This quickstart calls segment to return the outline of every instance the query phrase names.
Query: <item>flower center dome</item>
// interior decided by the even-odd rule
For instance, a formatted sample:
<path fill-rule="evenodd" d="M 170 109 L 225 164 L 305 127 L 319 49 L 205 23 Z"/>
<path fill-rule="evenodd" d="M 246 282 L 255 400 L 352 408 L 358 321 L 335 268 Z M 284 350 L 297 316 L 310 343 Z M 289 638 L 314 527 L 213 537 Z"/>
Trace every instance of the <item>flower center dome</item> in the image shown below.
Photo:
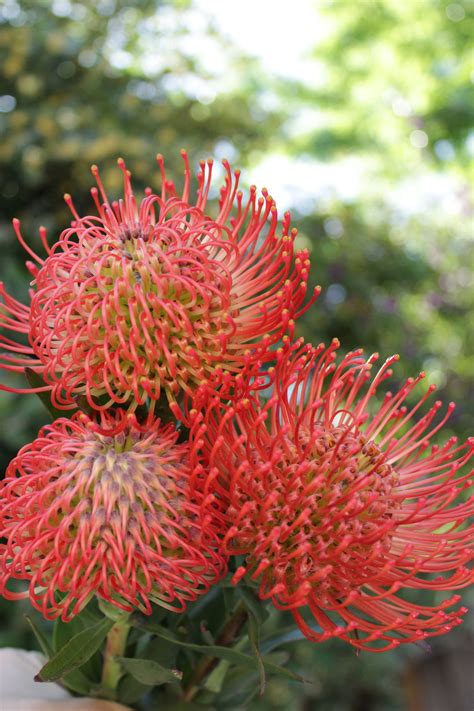
<path fill-rule="evenodd" d="M 259 453 L 253 463 L 252 478 L 243 476 L 237 483 L 229 513 L 231 521 L 238 511 L 234 501 L 248 502 L 239 521 L 238 534 L 230 538 L 230 547 L 239 550 L 249 549 L 249 569 L 257 569 L 274 584 L 276 580 L 283 584 L 286 597 L 297 594 L 303 580 L 308 581 L 321 599 L 327 596 L 332 600 L 345 598 L 351 590 L 358 589 L 365 580 L 374 579 L 374 574 L 391 545 L 391 520 L 398 506 L 392 493 L 398 476 L 375 443 L 347 427 L 327 426 L 315 422 L 310 433 L 302 428 L 299 432 L 297 441 L 283 438 L 279 447 L 268 452 L 267 463 Z M 255 478 L 255 465 L 266 472 L 262 478 Z"/>
<path fill-rule="evenodd" d="M 45 379 L 52 383 L 59 378 L 67 397 L 83 393 L 94 408 L 104 397 L 123 404 L 133 399 L 141 405 L 147 397 L 157 401 L 163 389 L 172 402 L 181 389 L 191 391 L 205 379 L 209 379 L 222 358 L 227 337 L 232 328 L 228 313 L 231 281 L 217 260 L 212 258 L 212 249 L 197 243 L 197 237 L 182 218 L 170 220 L 160 225 L 135 223 L 121 224 L 112 234 L 102 226 L 90 227 L 79 235 L 78 241 L 66 243 L 47 258 L 36 279 L 37 290 L 32 299 L 31 320 L 31 342 L 36 354 L 45 365 Z"/>
<path fill-rule="evenodd" d="M 34 606 L 46 616 L 69 620 L 95 595 L 126 611 L 136 608 L 150 614 L 152 602 L 181 612 L 187 603 L 208 589 L 222 573 L 225 560 L 216 552 L 217 536 L 204 516 L 199 492 L 195 492 L 191 502 L 189 487 L 192 474 L 188 443 L 177 444 L 178 431 L 170 425 L 162 428 L 157 420 L 140 426 L 133 415 L 117 420 L 107 414 L 103 419 L 111 434 L 106 434 L 97 423 L 80 413 L 71 420 L 61 418 L 42 430 L 37 440 L 26 446 L 12 462 L 1 485 L 0 516 L 5 543 L 0 545 L 0 588 L 5 596 L 29 596 Z M 29 580 L 29 592 L 11 593 L 7 588 L 8 580 Z"/>

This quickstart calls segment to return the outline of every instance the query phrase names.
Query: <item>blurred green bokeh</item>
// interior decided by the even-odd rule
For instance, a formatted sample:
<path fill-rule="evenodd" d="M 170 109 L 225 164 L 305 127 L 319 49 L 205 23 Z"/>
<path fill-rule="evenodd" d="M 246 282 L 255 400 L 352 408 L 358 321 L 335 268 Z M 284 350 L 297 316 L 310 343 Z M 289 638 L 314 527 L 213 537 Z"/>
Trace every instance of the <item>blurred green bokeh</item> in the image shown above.
<path fill-rule="evenodd" d="M 183 173 L 178 149 L 186 147 L 194 163 L 209 156 L 227 157 L 244 169 L 244 184 L 263 174 L 266 186 L 291 207 L 300 245 L 312 250 L 312 284 L 320 283 L 324 290 L 318 302 L 300 321 L 298 333 L 317 343 L 338 336 L 345 351 L 360 346 L 385 356 L 397 351 L 402 357 L 394 375 L 395 383 L 422 370 L 439 386 L 441 398 L 459 405 L 446 430 L 463 438 L 472 433 L 474 388 L 472 307 L 473 303 L 472 157 L 474 153 L 472 44 L 474 13 L 473 0 L 415 0 L 320 1 L 314 5 L 314 23 L 325 27 L 308 51 L 308 66 L 315 68 L 312 79 L 270 73 L 259 57 L 248 56 L 224 35 L 217 21 L 197 1 L 121 0 L 4 0 L 0 7 L 0 276 L 18 298 L 26 297 L 29 279 L 9 221 L 18 216 L 33 245 L 38 245 L 37 227 L 44 224 L 53 240 L 70 220 L 61 194 L 71 192 L 80 211 L 90 210 L 90 163 L 100 164 L 102 177 L 111 194 L 120 193 L 120 174 L 114 160 L 123 155 L 139 189 L 159 182 L 154 156 L 159 150 L 177 179 Z M 407 657 L 423 654 L 418 649 L 355 657 L 353 651 L 336 641 L 317 648 L 302 642 L 288 647 L 298 667 L 316 681 L 310 691 L 271 681 L 265 699 L 253 705 L 254 709 L 285 708 L 367 711 L 405 708 L 399 678 Z M 32 439 L 48 416 L 34 396 L 1 395 L 0 457 L 2 470 L 21 445 Z M 0 645 L 34 645 L 20 616 L 28 606 L 2 602 Z M 286 22 L 276 9 L 262 31 L 262 43 L 273 41 L 271 24 Z M 470 633 L 472 614 L 463 632 L 452 634 L 454 640 Z"/>

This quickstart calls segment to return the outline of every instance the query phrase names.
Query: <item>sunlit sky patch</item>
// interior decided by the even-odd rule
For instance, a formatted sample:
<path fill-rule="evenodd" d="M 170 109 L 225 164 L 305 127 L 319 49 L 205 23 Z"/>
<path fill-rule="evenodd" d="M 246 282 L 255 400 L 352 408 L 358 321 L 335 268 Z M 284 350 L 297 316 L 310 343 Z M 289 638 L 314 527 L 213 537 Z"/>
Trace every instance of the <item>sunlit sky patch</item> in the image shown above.
<path fill-rule="evenodd" d="M 315 68 L 316 62 L 309 57 L 311 51 L 318 42 L 327 35 L 327 21 L 318 10 L 314 0 L 298 0 L 297 4 L 261 2 L 254 0 L 241 0 L 237 3 L 222 2 L 222 0 L 195 0 L 195 8 L 214 18 L 215 23 L 222 35 L 227 36 L 247 54 L 259 58 L 263 68 L 275 75 L 303 81 L 307 85 L 313 84 L 317 75 Z M 318 7 L 325 5 L 323 0 Z"/>
<path fill-rule="evenodd" d="M 226 3 L 221 0 L 195 0 L 194 7 L 200 15 L 212 17 L 217 29 L 245 53 L 258 59 L 262 69 L 272 77 L 282 77 L 302 82 L 307 86 L 314 86 L 324 80 L 323 66 L 313 56 L 314 49 L 330 30 L 330 24 L 321 9 L 332 0 L 298 0 L 298 5 L 290 3 L 273 4 L 251 0 L 241 0 L 237 3 Z M 370 163 L 356 157 L 324 163 L 308 157 L 296 160 L 275 151 L 252 168 L 252 178 L 256 184 L 266 184 L 282 209 L 296 206 L 301 213 L 309 213 L 316 209 L 325 209 L 332 200 L 351 202 L 375 190 Z M 422 167 L 420 176 L 405 181 L 389 194 L 390 207 L 397 214 L 409 217 L 429 211 L 451 215 L 459 214 L 465 207 L 461 183 L 454 177 Z M 321 112 L 315 107 L 301 109 L 288 125 L 287 130 L 294 135 L 317 128 Z M 429 138 L 422 130 L 414 130 L 409 136 L 410 143 L 417 149 L 425 148 Z M 404 115 L 411 110 L 408 102 L 398 98 L 393 107 L 394 114 Z M 448 159 L 453 149 L 450 145 L 440 145 L 437 151 L 442 159 Z"/>

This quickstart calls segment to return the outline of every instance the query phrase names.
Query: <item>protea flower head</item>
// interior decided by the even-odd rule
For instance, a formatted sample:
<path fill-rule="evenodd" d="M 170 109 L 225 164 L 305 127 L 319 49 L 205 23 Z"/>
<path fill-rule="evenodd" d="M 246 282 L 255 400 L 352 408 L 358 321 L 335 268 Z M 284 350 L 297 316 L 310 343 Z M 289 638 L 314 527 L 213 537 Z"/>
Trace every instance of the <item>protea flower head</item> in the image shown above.
<path fill-rule="evenodd" d="M 472 555 L 474 501 L 459 501 L 459 495 L 468 488 L 470 473 L 459 472 L 474 450 L 474 438 L 461 446 L 453 436 L 442 446 L 430 444 L 453 410 L 452 403 L 438 424 L 433 424 L 442 403 L 436 402 L 420 417 L 420 409 L 434 389 L 430 387 L 414 406 L 405 404 L 423 375 L 407 380 L 396 392 L 387 392 L 380 404 L 375 397 L 382 382 L 391 375 L 390 366 L 398 357 L 389 358 L 374 376 L 370 375 L 377 356 L 364 361 L 359 350 L 348 354 L 336 365 L 335 356 L 338 344 L 335 340 L 328 349 L 297 344 L 280 351 L 276 369 L 270 372 L 274 394 L 265 402 L 262 378 L 256 378 L 254 384 L 237 386 L 224 412 L 217 398 L 194 419 L 193 436 L 198 448 L 206 448 L 211 466 L 210 488 L 227 511 L 228 529 L 223 539 L 226 553 L 246 556 L 245 563 L 235 572 L 234 583 L 246 574 L 257 583 L 260 599 L 271 599 L 278 609 L 289 609 L 306 637 L 317 642 L 336 636 L 359 648 L 378 651 L 446 632 L 460 621 L 465 608 L 456 606 L 457 595 L 433 607 L 419 606 L 405 597 L 406 589 L 453 590 L 473 582 L 473 573 L 465 566 Z"/>
<path fill-rule="evenodd" d="M 94 595 L 127 612 L 135 608 L 150 614 L 152 602 L 178 612 L 217 581 L 225 571 L 225 561 L 216 551 L 217 540 L 209 516 L 204 515 L 205 503 L 194 486 L 194 500 L 189 498 L 188 485 L 191 474 L 188 443 L 177 443 L 177 432 L 173 425 L 161 426 L 158 421 L 139 424 L 134 414 L 105 413 L 98 424 L 81 412 L 69 419 L 62 418 L 43 428 L 34 442 L 25 446 L 11 463 L 0 489 L 0 536 L 4 541 L 0 546 L 0 594 L 11 600 L 29 596 L 33 605 L 47 617 L 68 620 L 81 611 Z M 12 580 L 29 581 L 29 589 L 20 593 L 10 584 Z"/>
<path fill-rule="evenodd" d="M 212 161 L 202 162 L 198 178 L 197 200 L 190 202 L 190 168 L 184 151 L 185 183 L 181 196 L 165 175 L 162 156 L 157 156 L 163 180 L 160 196 L 147 189 L 139 206 L 131 186 L 130 175 L 122 159 L 118 161 L 124 180 L 124 198 L 110 203 L 95 165 L 91 168 L 98 187 L 91 189 L 98 215 L 80 217 L 69 195 L 65 197 L 75 219 L 53 247 L 48 246 L 44 229 L 39 232 L 48 256 L 43 260 L 24 242 L 17 219 L 13 222 L 18 239 L 34 261 L 27 263 L 34 277 L 30 306 L 24 306 L 8 295 L 1 284 L 0 327 L 26 334 L 29 345 L 20 345 L 5 336 L 0 341 L 8 353 L 2 357 L 3 367 L 17 372 L 32 367 L 52 391 L 53 404 L 65 410 L 73 406 L 74 396 L 83 395 L 94 410 L 106 409 L 113 403 L 132 409 L 148 399 L 155 403 L 164 391 L 175 413 L 180 413 L 177 402 L 181 393 L 191 394 L 200 383 L 210 381 L 219 371 L 238 372 L 243 363 L 254 357 L 264 359 L 270 345 L 277 342 L 285 332 L 292 333 L 294 319 L 299 315 L 306 291 L 309 262 L 306 250 L 294 253 L 295 230 L 290 230 L 290 216 L 286 213 L 279 229 L 276 205 L 264 188 L 259 198 L 253 186 L 246 202 L 238 188 L 240 171 L 233 173 L 225 160 L 226 178 L 220 193 L 218 214 L 212 219 L 205 213 L 212 173 Z"/>

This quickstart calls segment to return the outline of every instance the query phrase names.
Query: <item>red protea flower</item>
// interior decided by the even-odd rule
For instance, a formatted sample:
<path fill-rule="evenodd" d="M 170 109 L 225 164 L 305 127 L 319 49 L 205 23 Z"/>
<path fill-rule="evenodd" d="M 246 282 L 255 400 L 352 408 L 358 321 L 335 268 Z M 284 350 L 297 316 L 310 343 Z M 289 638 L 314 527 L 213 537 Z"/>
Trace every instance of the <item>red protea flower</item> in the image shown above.
<path fill-rule="evenodd" d="M 48 256 L 44 261 L 23 241 L 18 220 L 14 226 L 18 239 L 37 264 L 27 263 L 34 277 L 30 308 L 22 305 L 0 289 L 4 302 L 0 307 L 0 326 L 28 335 L 28 347 L 3 337 L 0 341 L 9 354 L 3 356 L 3 367 L 16 372 L 31 366 L 51 388 L 54 405 L 66 409 L 73 406 L 73 397 L 84 394 L 93 409 L 106 409 L 113 403 L 127 407 L 158 400 L 164 390 L 174 411 L 178 412 L 177 398 L 181 392 L 192 393 L 198 384 L 210 380 L 221 368 L 234 373 L 253 356 L 264 359 L 269 346 L 291 331 L 305 296 L 309 262 L 306 249 L 293 255 L 296 230 L 290 230 L 290 214 L 285 214 L 279 235 L 276 205 L 265 189 L 259 199 L 254 186 L 245 205 L 239 187 L 239 170 L 233 174 L 225 160 L 226 179 L 220 195 L 219 212 L 213 220 L 205 214 L 212 172 L 212 161 L 202 162 L 198 177 L 199 187 L 195 204 L 189 204 L 190 170 L 184 150 L 185 178 L 183 193 L 179 198 L 172 182 L 167 181 L 161 156 L 162 189 L 160 197 L 147 189 L 139 207 L 131 187 L 130 176 L 122 159 L 118 161 L 124 177 L 124 200 L 110 203 L 102 185 L 97 167 L 91 168 L 99 187 L 91 189 L 99 216 L 80 217 L 68 195 L 66 199 L 75 219 L 53 247 L 49 249 L 43 228 L 39 231 Z"/>
<path fill-rule="evenodd" d="M 80 412 L 70 419 L 62 418 L 41 430 L 37 439 L 23 448 L 9 466 L 0 488 L 0 536 L 7 541 L 0 545 L 0 594 L 10 599 L 29 597 L 33 605 L 47 617 L 68 620 L 78 613 L 94 595 L 126 611 L 135 608 L 149 614 L 153 602 L 180 613 L 188 602 L 203 593 L 225 573 L 225 560 L 215 550 L 217 540 L 209 516 L 203 513 L 204 500 L 194 488 L 194 501 L 189 499 L 188 484 L 191 474 L 188 443 L 177 444 L 178 434 L 173 425 L 161 426 L 159 421 L 139 425 L 134 415 L 105 413 L 99 425 Z M 7 586 L 12 579 L 29 581 L 29 591 L 11 592 Z"/>
<path fill-rule="evenodd" d="M 474 512 L 473 501 L 456 503 L 457 498 L 469 485 L 469 473 L 457 474 L 474 450 L 474 439 L 460 446 L 452 436 L 443 446 L 429 446 L 434 435 L 440 430 L 454 407 L 451 403 L 440 423 L 432 424 L 442 404 L 437 402 L 419 419 L 414 416 L 435 388 L 431 386 L 414 407 L 404 404 L 423 375 L 410 379 L 395 393 L 387 392 L 381 405 L 375 399 L 379 386 L 391 373 L 389 367 L 398 357 L 389 358 L 372 379 L 369 373 L 377 355 L 364 362 L 359 351 L 350 353 L 335 365 L 336 341 L 328 349 L 297 345 L 280 353 L 279 363 L 272 375 L 274 393 L 266 403 L 258 392 L 265 383 L 258 377 L 253 388 L 234 384 L 233 399 L 223 412 L 217 399 L 195 419 L 193 428 L 194 448 L 206 448 L 212 469 L 208 485 L 222 506 L 226 504 L 229 528 L 223 540 L 227 553 L 247 556 L 234 578 L 235 582 L 247 573 L 257 582 L 260 599 L 271 599 L 278 609 L 289 609 L 306 637 L 317 642 L 336 636 L 361 649 L 377 651 L 445 632 L 458 623 L 465 608 L 450 610 L 459 600 L 457 595 L 432 608 L 418 605 L 401 595 L 403 589 L 449 590 L 464 587 L 474 579 L 466 564 L 471 557 L 474 527 L 467 522 Z M 320 625 L 318 630 L 308 622 L 308 614 Z"/>

